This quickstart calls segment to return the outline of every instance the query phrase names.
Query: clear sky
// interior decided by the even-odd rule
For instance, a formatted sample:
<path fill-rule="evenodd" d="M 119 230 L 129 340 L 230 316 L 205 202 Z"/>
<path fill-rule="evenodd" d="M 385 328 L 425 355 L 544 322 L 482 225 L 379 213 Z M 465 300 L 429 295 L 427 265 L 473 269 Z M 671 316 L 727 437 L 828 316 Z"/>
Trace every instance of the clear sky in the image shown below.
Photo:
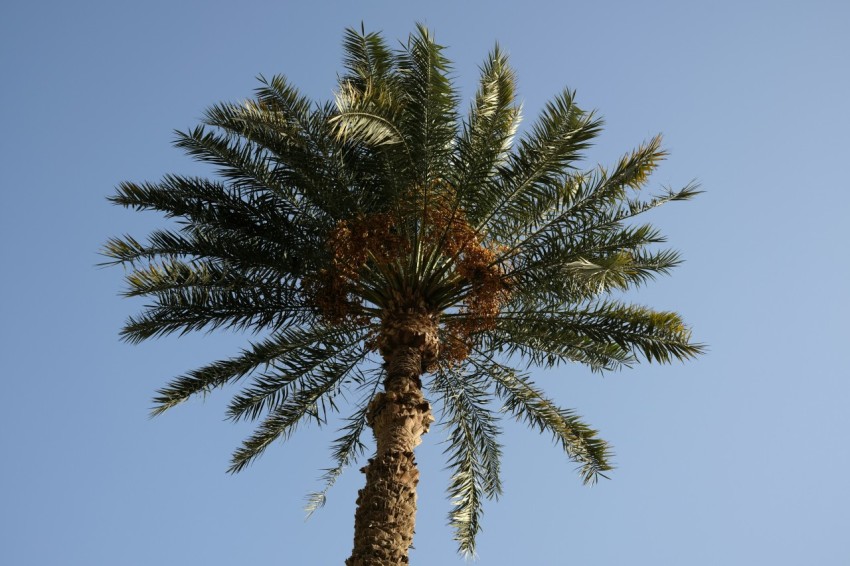
<path fill-rule="evenodd" d="M 570 463 L 546 437 L 505 421 L 505 496 L 486 506 L 478 556 L 480 565 L 789 565 L 850 563 L 850 442 L 848 248 L 850 133 L 850 3 L 843 1 L 640 2 L 370 1 L 47 2 L 7 0 L 0 6 L 0 351 L 3 360 L 0 423 L 0 564 L 12 566 L 324 565 L 341 565 L 352 545 L 354 500 L 364 478 L 354 468 L 344 475 L 321 512 L 304 522 L 304 495 L 318 486 L 335 428 L 308 428 L 236 477 L 225 474 L 230 452 L 250 430 L 224 421 L 225 394 L 188 404 L 152 421 L 146 417 L 153 392 L 172 375 L 236 352 L 247 338 L 235 334 L 168 338 L 133 347 L 118 341 L 118 329 L 139 304 L 119 298 L 122 270 L 95 268 L 105 238 L 127 232 L 142 235 L 161 220 L 112 207 L 104 199 L 121 180 L 155 180 L 168 172 L 196 173 L 200 168 L 170 145 L 173 129 L 192 127 L 208 104 L 251 96 L 257 74 L 285 74 L 314 100 L 330 99 L 339 68 L 343 28 L 361 25 L 403 40 L 419 20 L 433 29 L 455 64 L 456 81 L 467 101 L 486 53 L 498 40 L 517 69 L 527 124 L 564 85 L 576 89 L 581 106 L 598 109 L 608 124 L 587 165 L 611 161 L 660 131 L 672 155 L 654 178 L 657 187 L 699 180 L 707 192 L 692 202 L 670 204 L 652 217 L 688 261 L 671 275 L 634 295 L 634 301 L 681 312 L 710 352 L 695 363 L 642 367 L 600 378 L 577 366 L 534 375 L 562 405 L 577 408 L 615 447 L 618 468 L 607 482 L 584 488 Z M 447 525 L 442 431 L 436 427 L 418 450 L 422 476 L 413 565 L 460 564 Z"/>

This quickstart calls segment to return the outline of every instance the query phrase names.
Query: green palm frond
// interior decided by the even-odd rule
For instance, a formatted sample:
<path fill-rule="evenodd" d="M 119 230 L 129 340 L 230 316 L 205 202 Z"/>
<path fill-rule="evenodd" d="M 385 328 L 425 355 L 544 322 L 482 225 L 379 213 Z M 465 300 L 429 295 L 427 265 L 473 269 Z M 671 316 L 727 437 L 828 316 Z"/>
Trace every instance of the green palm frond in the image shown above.
<path fill-rule="evenodd" d="M 301 328 L 293 328 L 281 331 L 268 338 L 253 344 L 233 358 L 214 362 L 174 379 L 168 386 L 159 390 L 154 400 L 155 406 L 151 415 L 158 415 L 198 394 L 205 394 L 215 389 L 236 381 L 262 367 L 268 368 L 275 365 L 285 369 L 296 370 L 299 363 L 309 363 L 301 359 L 301 353 L 304 349 L 315 348 L 317 344 L 332 343 L 344 343 L 355 330 L 347 328 L 330 328 L 318 325 Z"/>
<path fill-rule="evenodd" d="M 652 279 L 658 274 L 664 274 L 680 263 L 678 252 L 670 250 L 647 254 L 624 251 L 608 251 L 603 248 L 602 253 L 588 259 L 583 255 L 574 260 L 560 265 L 560 272 L 571 278 L 574 283 L 586 289 L 589 293 L 601 294 L 616 290 L 625 290 L 641 285 Z"/>
<path fill-rule="evenodd" d="M 273 169 L 270 153 L 252 141 L 232 135 L 217 133 L 200 125 L 186 132 L 175 131 L 175 147 L 181 148 L 189 155 L 200 161 L 217 165 L 217 174 L 228 179 L 234 188 L 247 192 L 268 190 L 281 196 L 286 194 L 287 190 L 280 175 Z"/>
<path fill-rule="evenodd" d="M 340 359 L 348 359 L 355 350 L 360 350 L 361 360 L 366 354 L 361 349 L 366 335 L 362 330 L 355 330 L 344 333 L 330 331 L 312 344 L 304 343 L 269 362 L 269 370 L 253 378 L 252 382 L 233 398 L 227 409 L 227 418 L 236 421 L 248 419 L 255 420 L 263 413 L 277 407 L 286 400 L 291 388 L 301 380 L 324 373 L 328 373 L 328 368 L 337 368 Z"/>
<path fill-rule="evenodd" d="M 482 338 L 482 350 L 512 356 L 517 356 L 530 366 L 536 366 L 550 369 L 565 363 L 581 363 L 594 372 L 616 371 L 632 365 L 638 360 L 630 351 L 615 343 L 599 342 L 575 332 L 563 330 L 557 333 L 525 331 L 519 326 L 503 322 L 499 328 L 495 329 Z"/>
<path fill-rule="evenodd" d="M 378 146 L 399 144 L 404 147 L 405 153 L 410 154 L 410 150 L 403 135 L 391 119 L 381 115 L 376 109 L 359 109 L 364 102 L 358 98 L 360 93 L 350 88 L 345 88 L 336 94 L 336 103 L 340 113 L 331 120 L 336 126 L 336 134 L 342 140 L 346 141 L 351 140 L 371 146 Z"/>
<path fill-rule="evenodd" d="M 229 237 L 222 230 L 190 229 L 182 232 L 166 230 L 154 230 L 148 237 L 147 242 L 143 243 L 128 235 L 109 239 L 104 247 L 103 254 L 112 260 L 105 264 L 121 264 L 137 269 L 149 266 L 158 259 L 200 260 L 229 266 L 234 270 L 243 271 L 260 280 L 276 277 L 284 280 L 302 271 L 306 260 L 302 251 L 309 245 L 306 241 L 299 242 L 282 231 L 269 237 L 258 236 L 238 238 Z"/>
<path fill-rule="evenodd" d="M 410 36 L 406 49 L 400 50 L 397 56 L 397 68 L 400 92 L 405 101 L 401 124 L 401 129 L 412 153 L 413 168 L 411 179 L 427 189 L 429 183 L 439 177 L 446 170 L 452 155 L 457 132 L 457 97 L 448 75 L 450 64 L 443 54 L 443 47 L 435 43 L 432 32 L 419 23 L 416 32 Z"/>
<path fill-rule="evenodd" d="M 296 322 L 310 313 L 293 288 L 280 285 L 269 285 L 209 262 L 189 264 L 173 260 L 137 270 L 127 276 L 130 289 L 125 294 L 129 296 L 153 296 L 157 303 L 147 306 L 140 314 L 128 318 L 121 332 L 122 339 L 132 343 L 177 332 L 183 334 L 189 332 L 222 328 L 259 331 L 266 328 L 280 328 Z"/>
<path fill-rule="evenodd" d="M 336 439 L 332 446 L 332 456 L 335 463 L 334 467 L 326 470 L 321 479 L 325 485 L 321 490 L 310 493 L 305 508 L 308 517 L 326 504 L 327 494 L 346 468 L 355 463 L 358 457 L 362 455 L 365 450 L 365 444 L 360 440 L 367 423 L 366 417 L 369 403 L 377 392 L 380 381 L 377 377 L 365 380 L 362 387 L 368 393 L 362 397 L 354 413 L 346 419 L 347 423 L 340 431 L 344 434 Z"/>
<path fill-rule="evenodd" d="M 358 133 L 366 136 L 360 140 L 369 145 L 385 143 L 407 144 L 398 122 L 403 111 L 404 100 L 398 88 L 397 55 L 389 50 L 380 35 L 348 29 L 344 42 L 344 62 L 348 72 L 340 78 L 340 85 L 335 97 L 337 113 L 329 122 L 336 128 L 337 138 L 358 138 Z M 368 132 L 370 123 L 384 133 L 379 136 L 376 131 Z"/>
<path fill-rule="evenodd" d="M 240 192 L 221 183 L 201 178 L 172 175 L 166 175 L 160 183 L 140 183 L 124 182 L 119 184 L 116 194 L 108 198 L 112 203 L 139 211 L 146 210 L 163 212 L 167 218 L 181 218 L 196 225 L 217 225 L 248 228 L 253 226 L 251 215 L 254 211 L 249 209 L 249 205 L 242 200 Z"/>
<path fill-rule="evenodd" d="M 461 552 L 466 555 L 473 555 L 475 550 L 475 538 L 480 529 L 483 498 L 498 498 L 502 491 L 500 472 L 501 446 L 497 439 L 501 431 L 496 420 L 496 416 L 488 406 L 492 397 L 485 389 L 490 376 L 477 370 L 474 366 L 468 366 L 465 372 L 453 367 L 444 366 L 437 371 L 429 388 L 440 396 L 443 406 L 443 423 L 450 432 L 446 453 L 452 474 L 449 487 L 449 493 L 453 506 L 449 519 Z"/>
<path fill-rule="evenodd" d="M 346 165 L 355 165 L 350 169 L 355 172 L 366 163 L 370 170 L 368 174 L 378 186 L 376 192 L 381 198 L 381 204 L 394 203 L 404 191 L 409 189 L 406 173 L 410 169 L 411 150 L 404 137 L 398 122 L 403 107 L 394 88 L 384 88 L 376 94 L 372 82 L 359 80 L 341 83 L 335 95 L 335 112 L 328 120 L 336 142 L 349 149 L 346 153 L 353 158 L 345 161 Z"/>
<path fill-rule="evenodd" d="M 488 201 L 481 198 L 481 194 L 491 194 L 496 190 L 500 168 L 506 164 L 520 120 L 521 109 L 515 102 L 515 74 L 508 64 L 507 57 L 497 45 L 483 66 L 479 86 L 462 132 L 458 138 L 454 169 L 456 173 L 453 181 L 457 191 L 459 200 L 473 218 L 483 217 L 485 213 L 482 209 Z"/>
<path fill-rule="evenodd" d="M 233 454 L 228 472 L 234 473 L 239 472 L 264 452 L 272 442 L 278 439 L 286 439 L 306 420 L 314 420 L 320 425 L 325 422 L 327 411 L 338 411 L 334 398 L 342 386 L 345 379 L 356 371 L 356 366 L 363 361 L 365 354 L 362 350 L 346 352 L 327 364 L 319 371 L 303 375 L 292 384 L 292 390 L 288 398 L 271 411 L 252 435 Z"/>
<path fill-rule="evenodd" d="M 394 56 L 381 35 L 373 32 L 367 33 L 362 25 L 360 32 L 352 28 L 347 29 L 344 34 L 343 45 L 344 56 L 343 64 L 348 72 L 342 80 L 349 82 L 363 81 L 356 85 L 362 90 L 366 88 L 366 83 L 371 83 L 377 86 L 386 84 L 387 81 L 393 80 L 392 70 L 394 66 Z"/>
<path fill-rule="evenodd" d="M 338 140 L 363 144 L 380 155 L 386 172 L 398 179 L 393 200 L 404 197 L 413 187 L 428 188 L 430 181 L 437 179 L 448 169 L 457 135 L 457 97 L 448 76 L 449 63 L 442 53 L 443 48 L 435 42 L 430 32 L 420 25 L 416 34 L 411 35 L 406 46 L 392 53 L 371 34 L 348 32 L 345 43 L 347 74 L 343 78 L 336 95 L 337 114 L 330 119 Z"/>
<path fill-rule="evenodd" d="M 502 345 L 511 353 L 529 356 L 532 364 L 548 366 L 573 359 L 578 351 L 600 355 L 601 369 L 612 363 L 616 366 L 633 361 L 637 355 L 649 361 L 669 363 L 675 360 L 684 361 L 703 353 L 704 345 L 691 343 L 691 332 L 677 313 L 651 310 L 645 307 L 624 305 L 616 302 L 599 302 L 574 310 L 553 310 L 546 312 L 504 312 L 499 315 L 497 329 L 493 332 L 495 344 Z M 606 353 L 613 354 L 612 359 L 607 359 Z"/>
<path fill-rule="evenodd" d="M 486 205 L 480 207 L 480 213 L 470 219 L 481 229 L 487 226 L 489 232 L 500 233 L 499 227 L 503 227 L 502 219 L 524 214 L 526 203 L 543 198 L 562 184 L 564 173 L 574 167 L 582 152 L 601 129 L 601 121 L 592 114 L 582 110 L 574 103 L 575 93 L 565 89 L 554 101 L 548 103 L 541 115 L 528 134 L 521 139 L 516 150 L 512 152 L 507 164 L 500 170 L 500 176 L 492 194 L 480 194 L 476 196 Z"/>
<path fill-rule="evenodd" d="M 235 183 L 248 182 L 249 189 L 251 179 L 243 179 L 239 172 L 242 167 L 254 178 L 270 179 L 266 185 L 256 185 L 263 190 L 271 192 L 314 222 L 327 221 L 338 218 L 354 206 L 359 195 L 349 184 L 350 161 L 345 160 L 346 151 L 337 144 L 332 122 L 337 112 L 331 103 L 317 106 L 304 97 L 281 76 L 277 75 L 270 79 L 260 76 L 261 87 L 256 90 L 257 99 L 237 104 L 217 104 L 206 111 L 205 124 L 219 132 L 212 134 L 200 127 L 186 134 L 179 134 L 177 145 L 201 159 L 222 166 L 221 173 Z"/>
<path fill-rule="evenodd" d="M 518 373 L 513 369 L 498 363 L 489 358 L 474 362 L 481 371 L 486 371 L 493 378 L 497 395 L 505 402 L 504 409 L 518 420 L 522 420 L 543 432 L 549 432 L 570 458 L 580 464 L 580 474 L 586 484 L 596 482 L 599 477 L 605 477 L 604 472 L 614 469 L 609 461 L 611 455 L 610 448 L 605 441 L 597 437 L 598 432 L 582 422 L 578 416 L 571 410 L 559 408 L 541 392 L 527 376 Z"/>
<path fill-rule="evenodd" d="M 168 175 L 160 183 L 123 183 L 119 185 L 117 194 L 109 198 L 113 203 L 137 210 L 152 210 L 162 212 L 169 218 L 177 218 L 185 227 L 214 231 L 234 237 L 257 237 L 288 244 L 296 236 L 292 234 L 294 227 L 290 219 L 302 214 L 309 215 L 301 206 L 291 207 L 270 193 L 245 195 L 237 188 L 200 178 Z M 311 235 L 309 223 L 301 222 L 298 226 L 298 237 L 302 239 Z"/>
<path fill-rule="evenodd" d="M 499 259 L 509 258 L 523 251 L 534 250 L 549 240 L 566 235 L 574 239 L 584 235 L 602 233 L 649 209 L 640 210 L 639 200 L 628 200 L 628 189 L 639 190 L 656 166 L 667 154 L 660 146 L 661 138 L 657 136 L 622 158 L 615 169 L 609 174 L 602 167 L 590 173 L 567 173 L 563 179 L 549 186 L 548 190 L 523 201 L 504 215 L 507 239 L 512 240 Z M 682 200 L 691 195 L 687 187 L 677 195 L 668 195 L 667 200 Z M 654 205 L 663 204 L 659 199 Z"/>
<path fill-rule="evenodd" d="M 642 285 L 660 275 L 669 273 L 671 269 L 680 263 L 679 253 L 670 249 L 653 252 L 637 251 L 621 239 L 594 243 L 590 249 L 568 250 L 553 250 L 527 264 L 519 266 L 509 277 L 516 290 L 514 299 L 519 302 L 527 298 L 538 305 L 545 296 L 549 304 L 578 303 L 596 298 L 616 290 L 622 291 Z M 643 247 L 639 244 L 637 250 Z"/>

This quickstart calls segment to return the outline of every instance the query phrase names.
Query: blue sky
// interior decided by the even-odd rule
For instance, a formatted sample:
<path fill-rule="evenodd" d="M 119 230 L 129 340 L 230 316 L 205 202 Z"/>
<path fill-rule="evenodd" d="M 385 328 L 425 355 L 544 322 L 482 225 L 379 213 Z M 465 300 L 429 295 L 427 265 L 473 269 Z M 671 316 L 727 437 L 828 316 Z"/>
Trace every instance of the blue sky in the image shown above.
<path fill-rule="evenodd" d="M 850 142 L 849 4 L 845 2 L 360 2 L 9 2 L 0 6 L 0 153 L 3 175 L 0 184 L 0 349 L 3 361 L 3 409 L 0 413 L 0 564 L 34 565 L 341 564 L 350 551 L 355 497 L 363 476 L 352 469 L 340 480 L 324 510 L 304 522 L 304 495 L 318 486 L 335 428 L 306 429 L 237 477 L 224 474 L 230 452 L 251 429 L 223 421 L 224 394 L 187 404 L 156 420 L 146 418 L 151 396 L 170 376 L 237 351 L 247 338 L 236 335 L 202 335 L 129 346 L 116 337 L 123 320 L 140 305 L 120 298 L 122 270 L 95 268 L 105 238 L 127 232 L 139 235 L 162 221 L 109 206 L 105 198 L 121 180 L 154 180 L 166 173 L 201 170 L 170 145 L 173 129 L 192 127 L 208 104 L 250 97 L 257 75 L 285 74 L 314 100 L 330 99 L 340 64 L 342 30 L 361 24 L 402 40 L 419 20 L 433 29 L 455 64 L 456 83 L 467 100 L 475 85 L 478 66 L 496 41 L 511 55 L 528 124 L 564 85 L 576 90 L 581 106 L 598 109 L 608 124 L 587 164 L 607 163 L 660 131 L 672 155 L 654 177 L 655 186 L 681 186 L 696 177 L 707 192 L 695 201 L 669 205 L 652 216 L 687 261 L 671 275 L 634 294 L 633 301 L 681 312 L 710 352 L 695 362 L 667 367 L 645 366 L 600 378 L 577 366 L 534 375 L 562 405 L 577 408 L 615 447 L 618 469 L 599 485 L 583 488 L 573 466 L 548 439 L 505 421 L 505 496 L 486 506 L 478 556 L 480 565 L 750 565 L 845 564 L 850 558 L 850 488 L 844 476 L 850 464 L 847 368 L 850 269 L 846 244 Z M 435 428 L 417 452 L 422 474 L 413 564 L 460 564 L 447 525 L 442 432 Z"/>

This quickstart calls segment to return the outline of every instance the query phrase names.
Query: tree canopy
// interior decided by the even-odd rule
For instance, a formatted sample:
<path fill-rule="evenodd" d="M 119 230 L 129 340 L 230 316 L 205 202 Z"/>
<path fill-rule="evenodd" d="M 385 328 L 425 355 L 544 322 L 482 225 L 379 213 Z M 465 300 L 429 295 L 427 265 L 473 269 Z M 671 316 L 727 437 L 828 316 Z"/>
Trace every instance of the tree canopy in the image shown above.
<path fill-rule="evenodd" d="M 666 363 L 690 358 L 703 351 L 679 315 L 625 302 L 623 293 L 668 272 L 681 261 L 659 230 L 638 218 L 653 208 L 698 194 L 695 184 L 646 196 L 649 176 L 666 155 L 659 136 L 646 141 L 610 167 L 580 167 L 584 151 L 602 131 L 602 119 L 578 105 L 575 92 L 566 88 L 547 104 L 531 127 L 521 131 L 514 73 L 504 52 L 496 46 L 483 63 L 477 91 L 465 114 L 451 79 L 451 65 L 429 31 L 420 25 L 404 45 L 392 50 L 380 34 L 348 29 L 344 39 L 344 68 L 334 100 L 315 104 L 281 76 L 262 77 L 253 99 L 209 107 L 199 127 L 177 133 L 175 144 L 192 158 L 215 166 L 216 179 L 166 174 L 159 182 L 122 182 L 110 201 L 133 210 L 154 210 L 176 221 L 175 227 L 156 230 L 140 241 L 129 235 L 109 239 L 103 253 L 128 269 L 126 294 L 151 301 L 122 330 L 122 338 L 133 343 L 170 334 L 230 328 L 257 334 L 242 351 L 179 376 L 156 393 L 154 415 L 193 397 L 239 383 L 226 414 L 231 421 L 259 420 L 258 428 L 234 453 L 229 471 L 237 473 L 279 439 L 287 439 L 304 421 L 327 422 L 329 413 L 342 412 L 340 435 L 333 445 L 334 467 L 325 474 L 326 488 L 311 496 L 310 510 L 322 506 L 327 489 L 366 449 L 361 435 L 373 421 L 374 401 L 395 374 L 405 375 L 442 409 L 439 421 L 448 425 L 451 517 L 460 551 L 472 553 L 483 501 L 501 494 L 499 420 L 510 416 L 548 434 L 578 465 L 582 481 L 591 483 L 611 468 L 609 447 L 574 411 L 557 406 L 531 378 L 527 368 L 578 363 L 600 372 L 618 370 L 641 361 Z M 417 350 L 415 359 L 398 354 L 403 348 Z"/>

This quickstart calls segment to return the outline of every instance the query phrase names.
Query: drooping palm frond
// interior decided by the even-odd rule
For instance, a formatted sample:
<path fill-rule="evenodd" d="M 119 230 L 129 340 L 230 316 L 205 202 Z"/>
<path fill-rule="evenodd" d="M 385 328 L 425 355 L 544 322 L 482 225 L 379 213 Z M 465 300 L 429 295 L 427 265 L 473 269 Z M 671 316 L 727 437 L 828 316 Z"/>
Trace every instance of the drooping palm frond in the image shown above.
<path fill-rule="evenodd" d="M 353 414 L 346 419 L 346 424 L 340 431 L 344 434 L 336 439 L 332 446 L 332 455 L 335 465 L 334 467 L 326 470 L 321 479 L 325 485 L 321 490 L 310 493 L 305 508 L 308 518 L 316 511 L 325 505 L 328 492 L 347 467 L 354 464 L 358 457 L 362 455 L 366 448 L 361 438 L 367 423 L 366 417 L 369 403 L 377 392 L 380 380 L 375 376 L 371 379 L 364 379 L 361 388 L 367 392 L 358 403 L 358 407 Z"/>
<path fill-rule="evenodd" d="M 608 444 L 597 436 L 597 431 L 584 424 L 572 410 L 559 408 L 538 389 L 528 377 L 520 375 L 507 366 L 493 365 L 491 369 L 497 393 L 505 401 L 505 410 L 514 415 L 517 420 L 522 420 L 544 432 L 549 432 L 570 458 L 580 464 L 580 473 L 585 483 L 595 483 L 599 477 L 605 477 L 604 472 L 613 469 L 610 459 L 612 455 Z"/>
<path fill-rule="evenodd" d="M 280 438 L 286 439 L 306 420 L 313 420 L 320 424 L 324 424 L 328 411 L 338 411 L 334 398 L 335 394 L 339 392 L 348 376 L 357 375 L 357 365 L 364 361 L 365 354 L 361 343 L 356 347 L 346 349 L 317 369 L 304 374 L 291 381 L 290 394 L 274 405 L 253 435 L 246 439 L 241 447 L 233 453 L 229 472 L 233 473 L 238 472 L 262 454 L 271 443 Z"/>
<path fill-rule="evenodd" d="M 443 366 L 436 373 L 429 387 L 442 401 L 444 426 L 450 431 L 446 452 L 452 474 L 449 487 L 453 508 L 449 515 L 450 524 L 455 530 L 455 539 L 464 555 L 473 555 L 475 551 L 475 538 L 480 529 L 479 519 L 482 512 L 483 498 L 496 499 L 502 492 L 500 472 L 501 447 L 497 439 L 501 431 L 497 423 L 496 416 L 489 406 L 491 395 L 486 391 L 489 376 L 472 366 L 463 371 L 451 366 Z"/>
<path fill-rule="evenodd" d="M 331 330 L 314 343 L 303 342 L 297 345 L 288 345 L 288 352 L 278 354 L 270 364 L 270 369 L 262 374 L 255 376 L 251 383 L 243 388 L 241 392 L 234 396 L 227 410 L 228 418 L 235 421 L 248 419 L 254 420 L 264 413 L 280 405 L 286 398 L 291 388 L 307 377 L 329 372 L 327 368 L 338 368 L 339 360 L 346 359 L 358 352 L 360 361 L 367 355 L 362 349 L 366 333 L 361 329 L 353 329 L 343 333 Z"/>

